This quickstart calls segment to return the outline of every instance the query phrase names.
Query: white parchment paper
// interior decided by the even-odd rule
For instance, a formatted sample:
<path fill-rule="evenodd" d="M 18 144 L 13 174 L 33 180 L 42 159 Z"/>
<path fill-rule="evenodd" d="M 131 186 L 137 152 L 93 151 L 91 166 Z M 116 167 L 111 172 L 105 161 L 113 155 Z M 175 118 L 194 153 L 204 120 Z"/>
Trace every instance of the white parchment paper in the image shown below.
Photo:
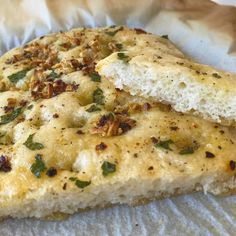
<path fill-rule="evenodd" d="M 200 62 L 209 64 L 229 71 L 236 72 L 236 8 L 228 6 L 221 6 L 206 0 L 93 0 L 47 0 L 0 0 L 0 55 L 11 48 L 22 44 L 38 36 L 53 32 L 84 26 L 92 27 L 119 24 L 142 28 L 150 32 L 160 35 L 168 35 L 171 40 L 188 55 Z M 136 207 L 118 206 L 104 210 L 87 212 L 73 215 L 69 219 L 59 222 L 47 222 L 30 219 L 17 220 L 9 219 L 0 223 L 0 236 L 21 235 L 64 235 L 68 236 L 79 235 L 211 235 L 236 235 L 236 197 L 215 197 L 196 192 L 196 194 L 181 196 L 169 199 L 153 202 L 147 205 Z M 235 0 L 230 0 L 230 3 L 236 5 Z M 219 0 L 221 4 L 225 0 Z"/>

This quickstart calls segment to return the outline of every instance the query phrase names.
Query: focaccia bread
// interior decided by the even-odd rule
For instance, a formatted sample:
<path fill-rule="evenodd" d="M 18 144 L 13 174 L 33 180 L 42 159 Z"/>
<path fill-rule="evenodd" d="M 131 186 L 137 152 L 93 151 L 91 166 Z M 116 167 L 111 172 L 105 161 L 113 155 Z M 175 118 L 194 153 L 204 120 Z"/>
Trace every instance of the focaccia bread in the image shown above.
<path fill-rule="evenodd" d="M 236 74 L 228 73 L 209 66 L 200 64 L 193 61 L 184 55 L 176 48 L 171 44 L 168 38 L 164 39 L 150 34 L 143 34 L 138 37 L 127 35 L 122 36 L 133 40 L 134 43 L 123 49 L 122 52 L 115 52 L 98 63 L 97 70 L 100 74 L 112 80 L 116 88 L 123 89 L 131 94 L 145 97 L 157 101 L 169 104 L 177 111 L 185 113 L 197 115 L 205 119 L 225 125 L 236 125 Z"/>
<path fill-rule="evenodd" d="M 221 126 L 196 117 L 175 112 L 168 106 L 136 96 L 132 96 L 125 92 L 116 88 L 110 81 L 95 72 L 95 67 L 98 62 L 113 53 L 121 52 L 135 43 L 134 39 L 146 34 L 141 30 L 131 30 L 124 27 L 111 27 L 95 29 L 76 29 L 69 32 L 54 34 L 39 38 L 20 48 L 12 50 L 0 58 L 0 82 L 1 86 L 0 105 L 0 217 L 30 217 L 43 218 L 60 213 L 71 214 L 80 210 L 109 206 L 115 204 L 138 204 L 144 201 L 196 191 L 201 191 L 219 194 L 235 191 L 236 155 L 235 145 L 236 139 L 235 128 Z M 165 45 L 172 54 L 183 55 L 163 38 L 156 38 L 160 46 Z"/>

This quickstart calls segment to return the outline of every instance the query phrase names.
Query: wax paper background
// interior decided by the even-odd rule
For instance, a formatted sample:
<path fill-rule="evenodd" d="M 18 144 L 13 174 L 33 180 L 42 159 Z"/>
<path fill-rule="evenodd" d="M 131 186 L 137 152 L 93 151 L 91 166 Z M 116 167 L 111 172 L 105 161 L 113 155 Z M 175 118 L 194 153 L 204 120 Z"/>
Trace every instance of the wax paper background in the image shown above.
<path fill-rule="evenodd" d="M 206 0 L 197 1 L 193 0 L 116 0 L 69 0 L 65 1 L 61 0 L 0 0 L 0 53 L 3 54 L 6 50 L 25 43 L 31 39 L 52 32 L 83 26 L 91 27 L 118 24 L 123 24 L 132 27 L 140 27 L 150 32 L 161 35 L 168 35 L 171 40 L 188 55 L 200 62 L 209 64 L 229 71 L 236 72 L 236 8 L 228 6 L 221 6 Z M 227 197 L 223 198 L 197 193 L 196 194 L 181 196 L 169 199 L 153 202 L 147 205 L 137 207 L 117 206 L 109 209 L 92 211 L 73 215 L 68 219 L 61 222 L 47 222 L 30 219 L 17 220 L 9 219 L 0 223 L 0 236 L 17 235 L 126 235 L 236 235 L 236 197 Z M 236 5 L 235 0 L 217 0 L 221 3 Z"/>

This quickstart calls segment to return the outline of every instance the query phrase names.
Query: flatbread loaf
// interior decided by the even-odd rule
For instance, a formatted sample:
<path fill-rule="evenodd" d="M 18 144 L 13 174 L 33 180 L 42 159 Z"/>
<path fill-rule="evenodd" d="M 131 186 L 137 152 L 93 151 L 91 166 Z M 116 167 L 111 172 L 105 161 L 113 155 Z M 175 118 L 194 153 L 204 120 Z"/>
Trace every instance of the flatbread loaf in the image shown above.
<path fill-rule="evenodd" d="M 139 204 L 145 201 L 196 191 L 201 191 L 217 194 L 229 193 L 235 190 L 236 142 L 235 128 L 222 126 L 197 117 L 176 112 L 170 106 L 155 102 L 151 99 L 132 95 L 115 87 L 111 81 L 94 71 L 98 62 L 109 56 L 120 55 L 121 67 L 126 59 L 126 50 L 137 43 L 135 39 L 147 39 L 147 48 L 150 40 L 152 47 L 159 47 L 184 60 L 184 56 L 165 39 L 145 34 L 142 30 L 136 29 L 132 30 L 121 26 L 95 29 L 75 29 L 68 32 L 52 34 L 35 40 L 22 47 L 11 50 L 0 58 L 0 217 L 28 217 L 45 218 L 62 214 L 71 214 L 81 210 L 109 206 L 115 204 Z"/>

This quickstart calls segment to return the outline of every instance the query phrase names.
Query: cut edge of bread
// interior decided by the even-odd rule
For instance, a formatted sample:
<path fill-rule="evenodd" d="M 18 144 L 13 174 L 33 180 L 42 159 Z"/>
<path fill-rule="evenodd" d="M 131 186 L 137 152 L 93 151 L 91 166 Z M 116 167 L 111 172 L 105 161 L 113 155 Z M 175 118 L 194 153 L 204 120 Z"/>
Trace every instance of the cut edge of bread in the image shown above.
<path fill-rule="evenodd" d="M 140 205 L 157 199 L 161 199 L 178 195 L 202 191 L 205 193 L 210 193 L 217 195 L 226 194 L 236 190 L 236 186 L 235 177 L 225 172 L 221 173 L 213 173 L 209 172 L 194 178 L 193 179 L 181 177 L 176 179 L 169 183 L 165 183 L 158 179 L 148 178 L 150 179 L 133 178 L 123 182 L 107 183 L 101 186 L 92 186 L 83 190 L 63 191 L 54 191 L 53 189 L 49 189 L 36 199 L 30 199 L 30 194 L 23 199 L 15 201 L 2 209 L 1 213 L 3 218 L 6 216 L 17 218 L 38 218 L 46 220 L 59 220 L 64 219 L 66 215 L 73 214 L 77 212 L 86 211 L 90 209 L 99 208 L 99 209 L 115 205 L 126 204 L 132 206 Z"/>
<path fill-rule="evenodd" d="M 120 204 L 120 203 L 113 204 L 109 203 L 105 205 L 99 205 L 93 208 L 89 207 L 82 209 L 78 209 L 78 211 L 74 213 L 79 213 L 87 212 L 95 210 L 102 210 L 117 206 L 124 205 L 126 205 L 130 207 L 136 207 L 148 204 L 154 201 L 163 200 L 170 197 L 174 199 L 176 197 L 183 195 L 189 194 L 193 194 L 199 192 L 199 186 L 195 188 L 195 189 L 183 192 L 179 191 L 179 189 L 176 189 L 174 193 L 170 195 L 171 194 L 164 193 L 158 196 L 156 196 L 151 198 L 143 197 L 139 199 L 137 199 L 128 204 L 124 203 Z M 53 213 L 43 217 L 37 218 L 43 221 L 60 221 L 65 220 L 69 218 L 71 214 L 60 212 L 53 212 Z M 231 196 L 236 194 L 236 188 L 231 189 L 230 187 L 226 187 L 222 193 L 214 194 L 212 195 L 219 197 L 224 197 Z"/>
<path fill-rule="evenodd" d="M 123 89 L 132 95 L 136 95 L 151 99 L 160 102 L 171 105 L 173 109 L 179 112 L 196 115 L 208 120 L 226 125 L 231 125 L 235 126 L 236 122 L 236 93 L 235 88 L 236 83 L 236 76 L 232 75 L 228 82 L 227 79 L 228 74 L 215 70 L 202 64 L 203 70 L 210 70 L 211 73 L 220 76 L 225 76 L 225 80 L 219 81 L 215 78 L 210 78 L 211 83 L 207 82 L 204 82 L 194 74 L 196 71 L 189 70 L 189 68 L 183 67 L 176 65 L 171 66 L 167 64 L 158 65 L 147 61 L 132 60 L 128 63 L 118 59 L 116 53 L 115 53 L 100 61 L 97 66 L 97 70 L 100 75 L 104 76 L 113 82 L 116 88 Z M 218 83 L 224 83 L 226 80 L 227 85 L 221 87 Z M 232 85 L 228 84 L 231 80 Z"/>

